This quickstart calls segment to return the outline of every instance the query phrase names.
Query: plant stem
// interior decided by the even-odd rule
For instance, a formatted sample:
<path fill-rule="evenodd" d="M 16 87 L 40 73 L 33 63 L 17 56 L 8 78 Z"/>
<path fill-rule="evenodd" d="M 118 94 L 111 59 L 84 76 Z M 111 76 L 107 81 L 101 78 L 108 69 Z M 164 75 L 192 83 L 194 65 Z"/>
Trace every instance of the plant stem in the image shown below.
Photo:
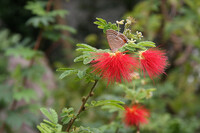
<path fill-rule="evenodd" d="M 38 35 L 33 49 L 36 50 L 38 50 L 40 46 L 42 38 L 43 30 L 40 30 L 39 34 Z M 53 2 L 53 0 L 48 0 L 48 2 L 46 8 L 46 12 L 49 12 L 51 8 L 51 6 Z"/>
<path fill-rule="evenodd" d="M 117 127 L 115 133 L 118 133 L 119 129 L 119 127 Z"/>
<path fill-rule="evenodd" d="M 135 126 L 137 127 L 137 132 L 135 133 L 140 133 L 140 129 L 139 125 Z"/>
<path fill-rule="evenodd" d="M 75 117 L 72 118 L 69 123 L 66 131 L 69 132 L 70 130 L 70 129 L 75 121 L 82 111 L 84 111 L 85 107 L 85 105 L 87 101 L 89 98 L 90 96 L 91 98 L 94 89 L 98 81 L 99 80 L 95 80 L 95 82 L 91 89 L 90 90 L 90 91 L 85 99 L 82 100 L 82 104 L 81 107 L 80 107 L 78 112 Z"/>

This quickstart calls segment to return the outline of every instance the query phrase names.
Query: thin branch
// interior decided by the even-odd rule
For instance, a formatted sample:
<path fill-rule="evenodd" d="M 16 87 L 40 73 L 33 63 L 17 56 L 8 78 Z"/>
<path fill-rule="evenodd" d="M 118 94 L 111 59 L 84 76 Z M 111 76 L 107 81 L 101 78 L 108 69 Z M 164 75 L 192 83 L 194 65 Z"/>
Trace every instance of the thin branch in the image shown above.
<path fill-rule="evenodd" d="M 43 31 L 41 28 L 40 31 L 37 37 L 33 50 L 36 50 L 34 51 L 38 50 L 41 44 Z M 54 0 L 49 0 L 46 7 L 46 12 L 49 12 L 51 8 L 51 6 Z M 29 69 L 33 64 L 34 62 L 34 58 L 32 58 L 29 65 Z"/>
<path fill-rule="evenodd" d="M 115 133 L 118 133 L 119 131 L 119 127 L 117 127 Z"/>
<path fill-rule="evenodd" d="M 167 2 L 166 4 L 167 0 L 162 0 L 161 3 L 161 11 L 164 17 L 165 21 L 170 21 L 171 19 L 169 15 L 168 16 L 167 6 L 166 8 Z"/>
<path fill-rule="evenodd" d="M 37 37 L 36 42 L 34 46 L 34 50 L 38 50 L 40 46 L 42 38 L 43 30 L 40 30 L 40 31 Z M 46 7 L 46 12 L 49 12 L 51 8 L 51 6 L 53 2 L 53 0 L 49 0 Z"/>
<path fill-rule="evenodd" d="M 90 97 L 94 95 L 92 94 L 95 87 L 98 81 L 99 80 L 95 80 L 95 82 L 91 89 L 86 98 L 82 99 L 82 104 L 78 112 L 75 117 L 71 119 L 69 123 L 66 131 L 69 132 L 70 130 L 70 129 L 75 121 L 82 111 L 84 111 L 85 107 L 85 105 L 86 103 L 89 98 Z"/>
<path fill-rule="evenodd" d="M 36 50 L 38 50 L 40 46 L 41 43 L 43 30 L 40 30 L 40 31 L 36 40 L 36 42 L 33 49 Z"/>
<path fill-rule="evenodd" d="M 135 133 L 140 133 L 140 126 L 138 125 L 135 127 L 137 128 L 137 132 Z"/>

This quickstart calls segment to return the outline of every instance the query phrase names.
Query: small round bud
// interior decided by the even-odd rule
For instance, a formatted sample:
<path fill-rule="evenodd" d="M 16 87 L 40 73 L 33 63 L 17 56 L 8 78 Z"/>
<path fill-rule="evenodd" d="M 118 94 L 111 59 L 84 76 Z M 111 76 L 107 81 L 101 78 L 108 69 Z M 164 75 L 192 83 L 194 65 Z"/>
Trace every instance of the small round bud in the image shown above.
<path fill-rule="evenodd" d="M 82 98 L 82 102 L 83 102 L 87 99 L 86 98 L 84 95 Z"/>
<path fill-rule="evenodd" d="M 91 92 L 90 95 L 91 98 L 94 94 L 94 92 Z"/>

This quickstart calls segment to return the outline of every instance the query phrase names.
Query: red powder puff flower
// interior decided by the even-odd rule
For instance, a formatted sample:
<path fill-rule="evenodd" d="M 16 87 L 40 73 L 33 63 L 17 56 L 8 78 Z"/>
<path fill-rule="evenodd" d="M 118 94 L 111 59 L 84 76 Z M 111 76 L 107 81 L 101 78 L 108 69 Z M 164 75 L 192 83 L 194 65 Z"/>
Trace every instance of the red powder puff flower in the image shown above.
<path fill-rule="evenodd" d="M 167 65 L 167 57 L 165 56 L 165 52 L 154 48 L 152 48 L 148 49 L 149 50 L 139 52 L 140 56 L 140 59 L 142 70 L 145 76 L 146 71 L 151 79 L 153 77 L 156 76 L 157 76 L 163 73 L 165 74 L 165 72 L 164 72 Z"/>
<path fill-rule="evenodd" d="M 125 124 L 128 126 L 137 126 L 137 128 L 140 124 L 144 124 L 148 123 L 148 119 L 150 115 L 148 110 L 146 109 L 142 106 L 137 105 L 133 105 L 132 108 L 128 108 L 128 107 L 126 108 L 125 117 Z"/>
<path fill-rule="evenodd" d="M 135 68 L 137 65 L 138 64 L 136 59 L 133 57 L 124 53 L 117 51 L 119 52 L 113 53 L 94 53 L 95 57 L 94 56 L 94 61 L 91 62 L 94 63 L 92 66 L 94 69 L 93 73 L 94 72 L 98 74 L 103 78 L 108 80 L 108 84 L 115 81 L 117 82 L 121 82 L 122 80 L 123 79 L 129 81 L 131 80 L 131 74 L 135 69 Z"/>

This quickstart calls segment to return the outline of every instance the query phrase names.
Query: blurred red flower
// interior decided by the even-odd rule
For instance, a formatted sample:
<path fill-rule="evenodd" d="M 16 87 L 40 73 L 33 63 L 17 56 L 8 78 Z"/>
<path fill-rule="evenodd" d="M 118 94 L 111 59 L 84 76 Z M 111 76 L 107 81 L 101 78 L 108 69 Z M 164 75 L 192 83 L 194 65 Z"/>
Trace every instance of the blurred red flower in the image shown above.
<path fill-rule="evenodd" d="M 131 72 L 132 74 L 138 64 L 137 62 L 138 62 L 135 58 L 122 52 L 119 52 L 119 51 L 115 53 L 94 53 L 94 61 L 91 62 L 94 63 L 92 66 L 94 69 L 93 73 L 94 72 L 98 74 L 103 78 L 108 80 L 108 84 L 115 81 L 117 82 L 121 82 L 123 80 L 121 79 L 129 81 L 131 80 Z"/>
<path fill-rule="evenodd" d="M 147 72 L 150 78 L 157 76 L 163 73 L 165 74 L 165 70 L 167 65 L 167 56 L 165 55 L 166 53 L 164 51 L 156 49 L 157 48 L 151 48 L 145 51 L 140 51 L 140 59 L 142 70 L 145 76 L 146 71 Z"/>
<path fill-rule="evenodd" d="M 150 116 L 149 111 L 142 106 L 138 105 L 133 105 L 132 108 L 127 107 L 126 109 L 125 116 L 125 124 L 128 126 L 139 126 L 140 124 L 144 124 L 148 123 L 148 119 Z"/>

